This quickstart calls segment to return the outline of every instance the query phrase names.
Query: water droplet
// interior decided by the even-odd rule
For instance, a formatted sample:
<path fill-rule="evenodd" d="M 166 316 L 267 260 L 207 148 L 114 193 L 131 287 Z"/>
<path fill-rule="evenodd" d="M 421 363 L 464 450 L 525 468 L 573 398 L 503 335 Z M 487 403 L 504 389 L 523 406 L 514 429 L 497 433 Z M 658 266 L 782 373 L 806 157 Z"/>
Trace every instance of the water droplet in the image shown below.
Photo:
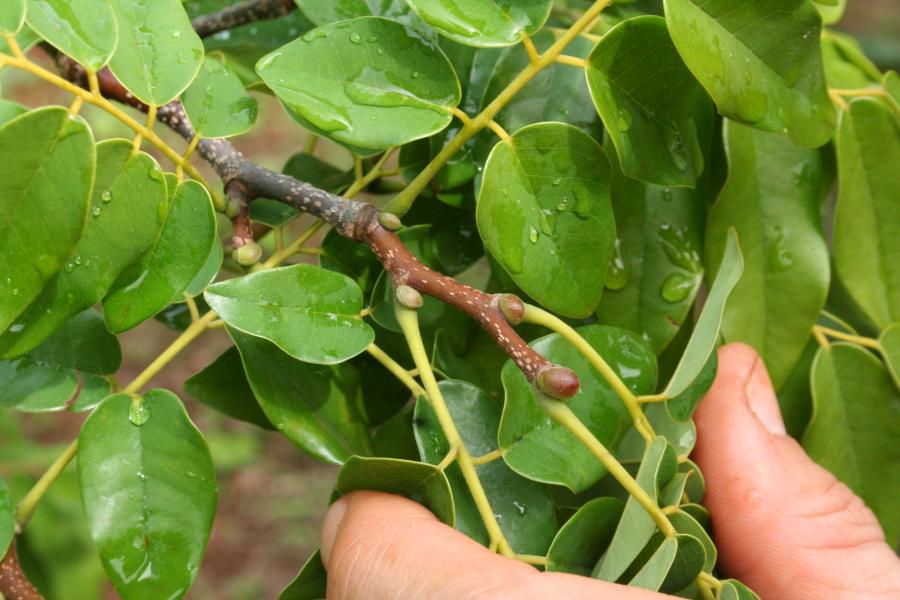
<path fill-rule="evenodd" d="M 13 296 L 18 296 L 19 294 L 20 293 L 18 288 L 14 288 L 16 289 L 13 289 L 11 293 L 12 293 Z"/>
<path fill-rule="evenodd" d="M 538 241 L 539 237 L 539 232 L 536 228 L 532 227 L 531 226 L 530 231 L 529 238 L 531 242 L 531 243 L 535 243 Z"/>
<path fill-rule="evenodd" d="M 562 178 L 561 177 L 557 177 L 552 180 L 552 184 L 553 186 L 557 186 L 561 184 L 562 180 Z"/>
<path fill-rule="evenodd" d="M 177 30 L 174 30 L 171 35 L 172 35 L 173 38 L 179 38 L 181 35 L 181 31 Z"/>
<path fill-rule="evenodd" d="M 350 41 L 355 44 L 361 44 L 362 42 L 362 37 L 355 31 L 350 34 Z"/>
<path fill-rule="evenodd" d="M 509 196 L 509 189 L 507 188 L 502 188 L 501 191 L 502 195 L 505 196 Z"/>
<path fill-rule="evenodd" d="M 94 206 L 92 209 L 91 213 L 94 218 L 99 217 L 102 213 L 103 212 L 101 207 L 99 206 Z"/>
<path fill-rule="evenodd" d="M 684 170 L 688 167 L 688 162 L 686 153 L 681 136 L 682 135 L 675 133 L 669 143 L 669 150 L 673 163 L 678 170 Z"/>
<path fill-rule="evenodd" d="M 312 42 L 318 39 L 328 37 L 328 32 L 321 28 L 316 28 L 304 34 L 301 39 L 302 39 L 306 42 Z"/>
<path fill-rule="evenodd" d="M 412 78 L 416 79 L 420 76 L 419 72 L 416 71 L 412 73 Z"/>
<path fill-rule="evenodd" d="M 605 287 L 611 290 L 618 290 L 624 288 L 627 284 L 630 277 L 630 270 L 624 260 L 621 250 L 621 240 L 617 238 L 614 245 L 614 250 L 612 258 L 608 267 L 605 284 Z"/>
<path fill-rule="evenodd" d="M 164 181 L 164 175 L 161 169 L 157 164 L 153 164 L 150 170 L 149 174 L 150 178 L 156 181 Z"/>
<path fill-rule="evenodd" d="M 129 408 L 129 420 L 135 425 L 140 426 L 147 422 L 150 417 L 150 412 L 149 408 L 145 403 L 143 397 L 137 396 L 132 398 Z"/>
<path fill-rule="evenodd" d="M 422 98 L 406 87 L 406 83 L 394 74 L 381 69 L 365 67 L 344 82 L 344 93 L 356 104 L 367 106 L 389 107 L 391 108 L 404 106 L 428 110 L 445 115 L 446 111 L 445 106 L 451 104 L 453 98 L 449 96 L 442 98 Z"/>
<path fill-rule="evenodd" d="M 74 264 L 72 263 L 68 263 L 65 267 L 65 271 L 70 273 L 74 271 Z"/>
<path fill-rule="evenodd" d="M 621 132 L 626 132 L 630 129 L 633 119 L 631 114 L 628 110 L 624 108 L 619 108 L 618 115 L 617 123 L 619 128 Z"/>
<path fill-rule="evenodd" d="M 699 254 L 687 236 L 687 230 L 684 228 L 677 228 L 667 224 L 662 224 L 659 229 L 659 233 L 660 241 L 664 251 L 671 262 L 675 265 L 696 274 L 703 272 Z"/>
<path fill-rule="evenodd" d="M 75 259 L 75 264 L 79 266 L 82 264 L 82 259 L 80 255 L 77 255 Z"/>
<path fill-rule="evenodd" d="M 517 501 L 513 501 L 513 505 L 518 515 L 523 516 L 526 514 L 527 509 L 526 505 L 522 503 Z"/>
<path fill-rule="evenodd" d="M 596 196 L 593 194 L 583 192 L 578 194 L 574 194 L 574 211 L 578 217 L 586 218 L 590 216 L 593 210 L 596 200 Z"/>
<path fill-rule="evenodd" d="M 769 264 L 775 271 L 782 271 L 787 269 L 793 265 L 793 257 L 791 252 L 787 249 L 786 244 L 788 237 L 788 232 L 782 225 L 774 225 L 771 230 L 769 237 L 771 241 L 768 251 Z"/>
<path fill-rule="evenodd" d="M 103 203 L 107 203 L 111 202 L 112 198 L 112 192 L 109 190 L 104 190 L 101 194 L 101 199 Z"/>
<path fill-rule="evenodd" d="M 675 303 L 680 302 L 688 298 L 698 285 L 700 279 L 699 275 L 689 275 L 681 273 L 673 273 L 668 276 L 664 282 L 661 290 L 661 294 L 664 300 L 671 303 Z"/>
<path fill-rule="evenodd" d="M 374 43 L 378 41 L 378 37 L 374 35 L 370 35 L 367 39 L 367 42 L 370 43 Z"/>
<path fill-rule="evenodd" d="M 555 232 L 557 219 L 557 215 L 554 211 L 547 209 L 542 209 L 539 215 L 539 224 L 540 232 L 546 235 L 553 237 L 555 236 Z"/>
<path fill-rule="evenodd" d="M 667 201 L 667 202 L 672 200 L 672 192 L 670 188 L 664 188 L 662 191 L 662 196 L 663 200 Z"/>

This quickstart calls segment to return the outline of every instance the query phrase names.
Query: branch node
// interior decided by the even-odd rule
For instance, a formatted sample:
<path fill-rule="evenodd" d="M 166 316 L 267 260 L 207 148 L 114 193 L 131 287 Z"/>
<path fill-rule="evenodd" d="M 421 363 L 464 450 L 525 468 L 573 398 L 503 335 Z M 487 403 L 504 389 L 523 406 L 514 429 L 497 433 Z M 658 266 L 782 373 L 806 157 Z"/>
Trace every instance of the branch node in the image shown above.
<path fill-rule="evenodd" d="M 574 371 L 565 367 L 555 365 L 551 365 L 541 370 L 538 374 L 535 380 L 537 387 L 546 395 L 557 400 L 564 401 L 568 400 L 576 394 L 579 389 L 580 385 L 578 378 Z"/>
<path fill-rule="evenodd" d="M 378 217 L 378 221 L 381 226 L 391 231 L 398 231 L 402 226 L 402 222 L 396 215 L 386 212 L 379 212 Z"/>
<path fill-rule="evenodd" d="M 403 306 L 410 309 L 416 309 L 421 308 L 423 301 L 422 295 L 415 289 L 407 285 L 401 285 L 396 288 L 395 295 L 398 302 Z"/>
<path fill-rule="evenodd" d="M 492 302 L 501 312 L 509 323 L 514 326 L 519 324 L 524 320 L 525 306 L 522 300 L 517 295 L 506 293 L 504 294 L 495 294 Z"/>

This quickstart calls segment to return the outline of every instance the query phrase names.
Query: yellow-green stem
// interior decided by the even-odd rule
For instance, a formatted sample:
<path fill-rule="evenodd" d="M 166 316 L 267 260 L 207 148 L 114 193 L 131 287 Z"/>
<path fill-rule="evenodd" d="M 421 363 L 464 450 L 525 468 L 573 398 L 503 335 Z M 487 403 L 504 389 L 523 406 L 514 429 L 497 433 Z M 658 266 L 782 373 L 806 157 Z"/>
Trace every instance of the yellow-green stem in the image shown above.
<path fill-rule="evenodd" d="M 838 330 L 814 324 L 813 329 L 814 336 L 817 332 L 822 335 L 845 341 L 869 348 L 876 350 L 880 352 L 882 347 L 878 340 L 858 335 L 848 334 Z"/>
<path fill-rule="evenodd" d="M 32 488 L 22 499 L 18 504 L 16 508 L 15 521 L 17 530 L 21 530 L 30 519 L 40 501 L 51 485 L 63 471 L 77 453 L 77 440 L 70 443 L 69 445 L 40 478 Z"/>
<path fill-rule="evenodd" d="M 626 406 L 638 432 L 649 442 L 655 437 L 655 432 L 641 409 L 638 399 L 593 347 L 573 328 L 551 313 L 532 305 L 525 304 L 524 321 L 543 326 L 559 334 L 571 344 L 582 354 L 610 385 Z"/>
<path fill-rule="evenodd" d="M 413 395 L 417 397 L 427 395 L 424 389 L 403 367 L 374 343 L 371 343 L 366 349 L 368 353 L 380 363 L 410 390 Z"/>

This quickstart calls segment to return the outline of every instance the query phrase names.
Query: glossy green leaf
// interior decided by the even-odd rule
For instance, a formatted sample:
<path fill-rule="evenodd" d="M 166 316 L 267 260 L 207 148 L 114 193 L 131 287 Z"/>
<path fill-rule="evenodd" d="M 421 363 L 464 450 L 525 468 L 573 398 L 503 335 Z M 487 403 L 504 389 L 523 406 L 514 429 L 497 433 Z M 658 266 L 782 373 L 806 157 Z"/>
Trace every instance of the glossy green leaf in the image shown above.
<path fill-rule="evenodd" d="M 752 345 L 764 360 L 776 389 L 782 385 L 803 353 L 811 328 L 824 307 L 829 285 L 829 260 L 819 212 L 819 188 L 822 169 L 819 151 L 797 148 L 783 135 L 764 132 L 728 121 L 725 125 L 725 137 L 729 163 L 729 177 L 710 215 L 707 231 L 707 265 L 715 273 L 730 229 L 735 229 L 742 243 L 744 267 L 742 276 L 726 304 L 722 322 L 722 334 L 728 342 L 740 341 Z"/>
<path fill-rule="evenodd" d="M 736 580 L 732 579 L 722 580 L 723 586 L 717 597 L 720 600 L 760 600 L 758 595 L 743 584 Z"/>
<path fill-rule="evenodd" d="M 279 595 L 278 600 L 322 600 L 326 595 L 327 573 L 322 562 L 320 551 L 316 550 L 310 557 L 297 575 Z"/>
<path fill-rule="evenodd" d="M 700 522 L 688 513 L 681 509 L 670 513 L 669 518 L 672 524 L 679 533 L 690 535 L 701 544 L 703 552 L 697 572 L 701 569 L 706 572 L 711 573 L 716 564 L 718 555 L 717 549 L 709 535 Z"/>
<path fill-rule="evenodd" d="M 693 449 L 696 441 L 697 433 L 696 427 L 691 419 L 677 421 L 671 416 L 662 402 L 656 402 L 646 406 L 644 411 L 656 434 L 666 439 L 679 457 L 687 457 Z M 624 436 L 616 449 L 616 456 L 622 463 L 637 463 L 641 461 L 646 446 L 646 442 L 642 435 L 632 427 Z"/>
<path fill-rule="evenodd" d="M 519 42 L 525 36 L 533 33 L 540 29 L 549 16 L 552 0 L 406 0 L 422 19 L 443 35 L 456 42 L 466 45 L 484 47 L 513 45 Z"/>
<path fill-rule="evenodd" d="M 4 125 L 8 122 L 19 116 L 28 112 L 28 108 L 18 103 L 0 98 L 0 126 Z"/>
<path fill-rule="evenodd" d="M 206 263 L 216 239 L 216 220 L 209 194 L 203 186 L 195 181 L 185 181 L 178 186 L 171 200 L 166 218 L 153 247 L 144 258 L 123 273 L 103 302 L 105 319 L 111 331 L 118 332 L 129 329 L 148 319 L 174 301 L 183 300 L 182 294 Z M 101 201 L 111 204 L 117 200 L 110 194 L 101 196 Z"/>
<path fill-rule="evenodd" d="M 818 1 L 814 3 L 816 8 L 822 17 L 823 24 L 830 25 L 840 21 L 846 8 L 847 0 L 835 0 L 830 2 L 826 1 Z"/>
<path fill-rule="evenodd" d="M 556 535 L 547 554 L 548 562 L 547 571 L 565 572 L 585 576 L 589 576 L 593 567 L 604 551 L 612 538 L 624 508 L 624 503 L 616 498 L 601 497 L 591 500 L 581 506 L 560 529 Z"/>
<path fill-rule="evenodd" d="M 315 25 L 323 25 L 332 22 L 367 16 L 377 16 L 386 17 L 422 31 L 427 28 L 424 24 L 415 14 L 410 6 L 403 0 L 334 0 L 326 2 L 319 0 L 294 0 L 301 10 Z"/>
<path fill-rule="evenodd" d="M 486 247 L 524 292 L 554 312 L 571 317 L 585 317 L 596 308 L 603 290 L 607 264 L 612 255 L 615 238 L 615 227 L 610 199 L 610 169 L 603 150 L 593 139 L 575 127 L 559 123 L 540 123 L 518 130 L 510 140 L 496 144 L 486 164 L 476 214 L 478 229 Z"/>
<path fill-rule="evenodd" d="M 351 365 L 328 366 L 311 364 L 297 361 L 266 340 L 229 329 L 230 334 L 238 348 L 250 386 L 256 399 L 269 421 L 292 442 L 316 458 L 329 462 L 342 463 L 354 454 L 371 455 L 371 444 L 367 433 L 365 417 L 361 409 L 361 396 L 357 372 Z"/>
<path fill-rule="evenodd" d="M 210 252 L 205 261 L 199 270 L 183 292 L 182 297 L 186 294 L 193 297 L 200 296 L 215 279 L 218 274 L 224 259 L 224 254 L 222 246 L 218 239 L 215 239 Z"/>
<path fill-rule="evenodd" d="M 827 94 L 820 48 L 821 20 L 813 5 L 805 0 L 759 0 L 741 3 L 737 9 L 731 0 L 665 0 L 666 20 L 673 40 L 685 63 L 714 100 L 721 115 L 769 131 L 786 131 L 794 142 L 806 147 L 819 147 L 831 138 L 835 120 L 834 109 Z"/>
<path fill-rule="evenodd" d="M 438 132 L 450 123 L 452 109 L 461 101 L 459 84 L 449 62 L 436 45 L 402 24 L 378 17 L 363 17 L 319 26 L 297 40 L 262 58 L 257 65 L 258 73 L 279 98 L 301 118 L 337 141 L 362 147 L 380 149 L 403 144 Z"/>
<path fill-rule="evenodd" d="M 628 583 L 628 587 L 635 587 L 655 591 L 659 590 L 673 565 L 679 548 L 679 541 L 677 537 L 665 538 L 641 568 Z"/>
<path fill-rule="evenodd" d="M 113 387 L 109 378 L 96 375 L 81 373 L 82 383 L 76 397 L 67 404 L 67 407 L 70 412 L 82 412 L 92 410 L 104 399 L 112 393 Z"/>
<path fill-rule="evenodd" d="M 607 272 L 604 292 L 596 315 L 600 322 L 628 329 L 642 334 L 658 353 L 665 349 L 687 318 L 701 284 L 704 270 L 701 257 L 705 222 L 705 204 L 699 193 L 693 189 L 664 187 L 644 183 L 623 175 L 613 160 L 612 202 L 617 232 L 615 249 Z"/>
<path fill-rule="evenodd" d="M 128 90 L 145 103 L 163 106 L 183 92 L 195 77 L 202 64 L 204 53 L 202 42 L 193 29 L 180 0 L 155 0 L 151 2 L 128 0 L 111 0 L 118 24 L 119 42 L 117 49 L 109 65 L 110 69 Z"/>
<path fill-rule="evenodd" d="M 823 61 L 827 83 L 831 87 L 846 89 L 866 87 L 880 82 L 882 77 L 879 70 L 863 52 L 857 41 L 851 37 L 834 31 L 824 31 L 822 41 L 822 47 Z"/>
<path fill-rule="evenodd" d="M 264 429 L 275 429 L 258 404 L 245 374 L 240 355 L 236 347 L 231 347 L 203 369 L 189 378 L 184 383 L 184 390 L 207 406 L 236 419 L 254 424 Z"/>
<path fill-rule="evenodd" d="M 547 550 L 557 530 L 555 507 L 544 485 L 526 479 L 514 472 L 500 459 L 476 467 L 476 471 L 501 529 L 514 551 L 521 554 L 543 555 Z M 501 414 L 499 405 L 484 392 L 471 384 L 456 380 L 443 380 L 439 385 L 444 400 L 467 450 L 474 456 L 480 456 L 497 449 L 497 435 Z M 432 464 L 439 464 L 450 449 L 434 412 L 425 400 L 420 398 L 416 405 L 414 425 L 417 443 L 423 460 Z M 458 466 L 454 464 L 446 472 L 453 494 L 457 518 L 456 526 L 469 536 L 486 543 L 481 520 Z"/>
<path fill-rule="evenodd" d="M 850 487 L 875 513 L 885 531 L 889 546 L 895 546 L 900 540 L 900 514 L 896 509 L 896 499 L 900 493 L 900 445 L 896 444 L 900 436 L 900 394 L 887 370 L 875 356 L 863 348 L 845 343 L 836 343 L 819 350 L 812 366 L 813 416 L 803 438 L 803 445 L 809 455 Z"/>
<path fill-rule="evenodd" d="M 881 352 L 884 358 L 886 365 L 899 389 L 900 387 L 900 323 L 894 323 L 882 331 L 879 337 L 879 341 L 881 348 Z"/>
<path fill-rule="evenodd" d="M 87 68 L 96 71 L 100 70 L 112 57 L 117 45 L 118 35 L 116 19 L 109 0 L 28 0 L 27 17 L 28 25 L 46 41 Z"/>
<path fill-rule="evenodd" d="M 594 456 L 570 433 L 546 415 L 540 407 L 536 390 L 510 360 L 503 368 L 501 376 L 506 394 L 505 405 L 499 432 L 499 442 L 505 450 L 504 461 L 515 471 L 533 480 L 565 486 L 575 492 L 583 491 L 598 480 L 606 472 Z M 536 340 L 530 346 L 552 362 L 574 369 L 582 386 L 569 403 L 570 408 L 604 445 L 612 448 L 631 425 L 631 420 L 622 402 L 609 385 L 571 345 L 556 333 Z M 655 356 L 636 334 L 610 327 L 593 325 L 580 328 L 579 332 L 607 361 L 633 392 L 640 394 L 650 393 L 656 382 Z"/>
<path fill-rule="evenodd" d="M 622 170 L 627 176 L 658 185 L 694 187 L 696 179 L 704 169 L 699 133 L 704 128 L 701 122 L 709 118 L 711 107 L 705 92 L 682 61 L 671 40 L 664 19 L 652 15 L 625 20 L 607 32 L 591 53 L 586 74 L 594 103 L 615 146 Z"/>
<path fill-rule="evenodd" d="M 56 367 L 43 365 L 27 357 L 8 361 L 0 361 L 0 406 L 15 409 L 19 411 L 36 413 L 62 410 L 77 390 L 77 377 L 73 372 Z"/>
<path fill-rule="evenodd" d="M 353 455 L 343 465 L 335 485 L 335 491 L 340 495 L 363 489 L 378 491 L 406 496 L 429 508 L 439 519 L 450 526 L 454 524 L 454 505 L 449 484 L 445 475 L 433 465 L 405 460 L 386 458 L 367 458 Z"/>
<path fill-rule="evenodd" d="M 207 302 L 229 326 L 251 335 L 268 339 L 296 359 L 311 363 L 332 364 L 344 361 L 362 352 L 374 339 L 374 331 L 360 316 L 363 306 L 362 292 L 349 277 L 308 264 L 301 264 L 256 273 L 210 286 L 204 294 Z"/>
<path fill-rule="evenodd" d="M 91 213 L 82 236 L 63 269 L 45 287 L 41 295 L 0 339 L 0 354 L 7 357 L 18 355 L 38 345 L 70 317 L 101 300 L 121 273 L 136 262 L 152 248 L 165 215 L 166 189 L 162 172 L 153 158 L 144 153 L 132 154 L 132 144 L 124 140 L 108 140 L 97 145 L 97 174 L 93 194 Z M 104 202 L 108 192 L 113 201 Z"/>
<path fill-rule="evenodd" d="M 135 599 L 180 598 L 187 592 L 199 569 L 215 514 L 217 493 L 214 467 L 205 440 L 188 417 L 179 399 L 167 390 L 151 390 L 140 399 L 121 393 L 107 398 L 84 423 L 78 441 L 78 469 L 83 503 L 93 538 L 107 574 L 122 597 Z"/>
<path fill-rule="evenodd" d="M 715 278 L 703 309 L 681 359 L 663 393 L 668 398 L 675 398 L 684 393 L 701 375 L 711 355 L 715 350 L 726 301 L 740 278 L 743 270 L 743 260 L 737 236 L 733 230 L 729 230 L 723 255 Z"/>
<path fill-rule="evenodd" d="M 118 339 L 106 329 L 103 318 L 95 309 L 89 308 L 66 321 L 56 332 L 40 345 L 28 353 L 29 358 L 45 365 L 63 369 L 74 369 L 91 374 L 104 375 L 114 374 L 118 370 L 121 363 L 121 351 Z"/>
<path fill-rule="evenodd" d="M 639 555 L 656 531 L 656 524 L 643 507 L 638 504 L 634 497 L 629 497 L 612 541 L 592 571 L 592 577 L 609 581 L 617 581 Z M 648 445 L 635 480 L 655 501 L 658 497 L 659 491 L 675 474 L 677 467 L 676 455 L 663 437 L 657 437 Z"/>
<path fill-rule="evenodd" d="M 257 101 L 248 95 L 238 77 L 218 60 L 206 57 L 196 77 L 182 95 L 182 102 L 186 113 L 197 134 L 205 138 L 220 138 L 243 134 L 249 131 L 256 121 L 258 110 Z"/>
<path fill-rule="evenodd" d="M 834 249 L 837 272 L 853 299 L 880 328 L 900 319 L 900 205 L 897 201 L 897 192 L 900 181 L 896 167 L 900 162 L 900 122 L 884 102 L 871 98 L 860 98 L 852 101 L 842 112 L 836 141 L 839 171 L 839 191 L 834 221 Z"/>
<path fill-rule="evenodd" d="M 0 34 L 16 34 L 24 22 L 26 14 L 26 0 L 9 0 L 4 2 L 0 9 Z"/>
<path fill-rule="evenodd" d="M 11 121 L 0 129 L 0 153 L 4 157 L 0 165 L 0 297 L 0 333 L 14 324 L 17 316 L 33 301 L 70 255 L 82 233 L 89 206 L 95 161 L 92 135 L 86 123 L 80 118 L 71 119 L 63 108 L 44 108 L 29 113 Z M 60 190 L 65 190 L 65 201 L 61 203 Z"/>
<path fill-rule="evenodd" d="M 676 420 L 685 421 L 690 419 L 694 411 L 713 384 L 717 371 L 718 357 L 716 352 L 711 352 L 706 362 L 692 383 L 680 394 L 666 401 L 666 407 L 670 415 Z"/>
<path fill-rule="evenodd" d="M 15 36 L 16 41 L 22 51 L 26 52 L 40 41 L 40 37 L 28 26 L 23 26 Z M 0 52 L 9 55 L 13 54 L 5 37 L 0 37 Z M 13 0 L 14 5 L 19 0 Z"/>
<path fill-rule="evenodd" d="M 15 528 L 15 504 L 8 488 L 3 479 L 0 479 L 0 555 L 5 556 L 8 548 L 13 539 Z"/>

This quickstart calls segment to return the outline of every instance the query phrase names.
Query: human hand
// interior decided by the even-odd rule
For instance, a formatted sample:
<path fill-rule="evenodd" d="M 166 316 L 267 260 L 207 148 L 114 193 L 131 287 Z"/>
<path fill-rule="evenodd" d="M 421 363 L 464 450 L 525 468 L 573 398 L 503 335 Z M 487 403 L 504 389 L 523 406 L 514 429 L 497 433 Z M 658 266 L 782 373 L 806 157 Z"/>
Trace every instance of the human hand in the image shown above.
<path fill-rule="evenodd" d="M 719 369 L 715 383 L 695 415 L 699 436 L 693 456 L 708 482 L 705 503 L 711 514 L 721 569 L 750 586 L 764 600 L 900 599 L 900 560 L 887 544 L 874 514 L 844 484 L 810 460 L 799 445 L 785 433 L 774 391 L 760 357 L 747 345 L 732 344 L 719 349 Z M 672 597 L 574 575 L 540 572 L 520 562 L 499 556 L 437 520 L 427 509 L 405 498 L 374 492 L 357 492 L 340 498 L 328 512 L 322 534 L 321 555 L 328 572 L 329 597 L 343 600 L 420 599 L 434 600 L 565 599 L 663 600 Z"/>

